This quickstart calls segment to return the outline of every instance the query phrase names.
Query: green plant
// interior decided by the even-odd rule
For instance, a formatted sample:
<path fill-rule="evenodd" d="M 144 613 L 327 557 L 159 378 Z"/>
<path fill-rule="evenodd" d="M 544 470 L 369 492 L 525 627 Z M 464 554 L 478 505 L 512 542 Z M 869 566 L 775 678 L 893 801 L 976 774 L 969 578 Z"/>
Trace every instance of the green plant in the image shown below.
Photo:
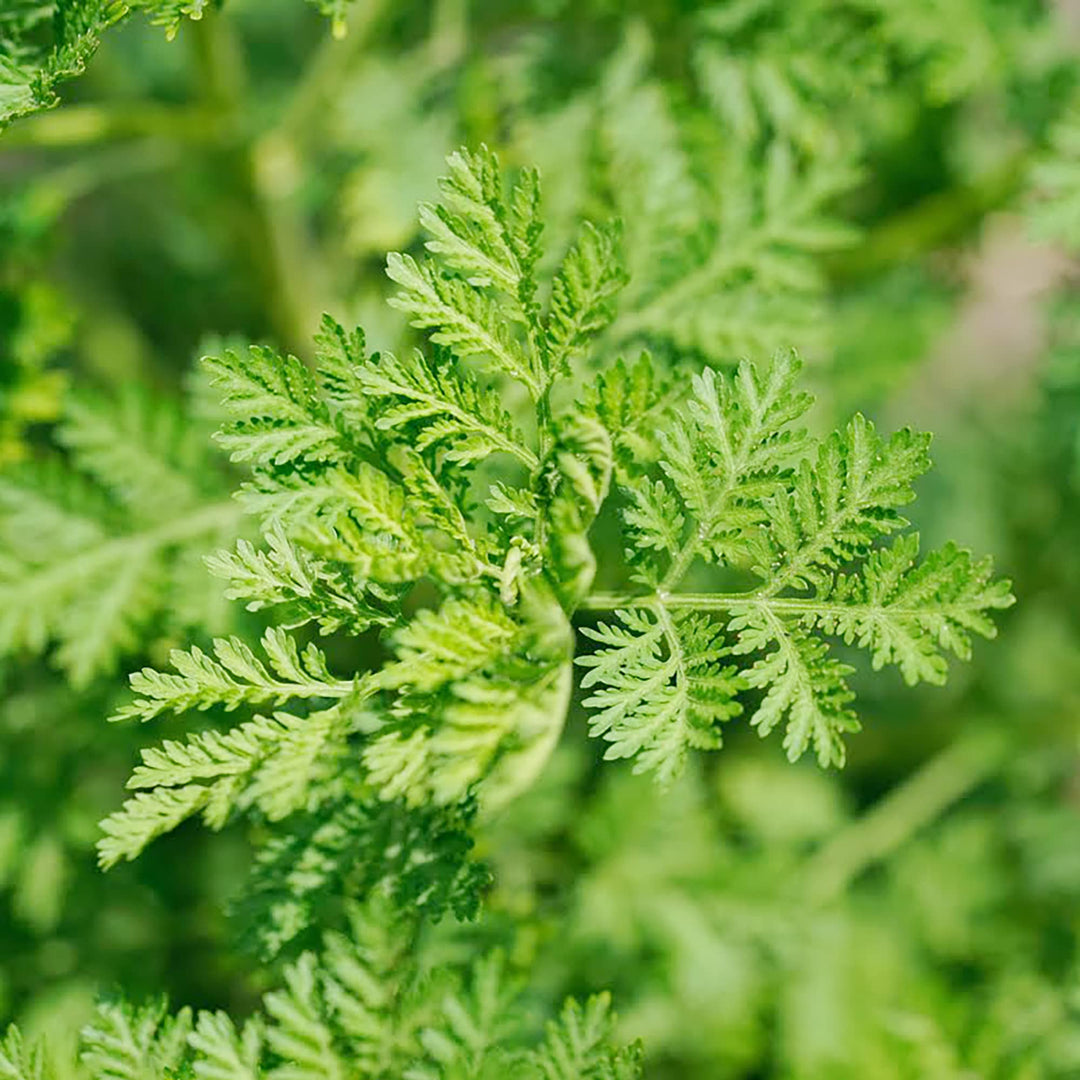
<path fill-rule="evenodd" d="M 118 658 L 155 633 L 168 635 L 184 628 L 222 626 L 227 619 L 215 589 L 207 587 L 202 559 L 206 544 L 232 539 L 240 529 L 240 511 L 228 498 L 224 474 L 212 456 L 206 419 L 131 391 L 117 404 L 87 395 L 68 396 L 58 429 L 59 442 L 69 455 L 28 462 L 0 478 L 0 549 L 5 557 L 0 572 L 0 652 L 43 651 L 55 643 L 54 659 L 76 686 L 86 686 L 95 675 L 115 669 Z"/>
<path fill-rule="evenodd" d="M 631 1076 L 641 1062 L 617 1045 L 642 1039 L 650 1077 L 1064 1080 L 1076 1066 L 1075 671 L 1073 337 L 1069 281 L 1056 291 L 1053 359 L 1016 362 L 1006 333 L 966 368 L 962 330 L 976 312 L 1004 206 L 1031 177 L 1041 236 L 1068 243 L 1073 148 L 1065 109 L 1074 59 L 1041 0 L 935 2 L 509 3 L 355 3 L 343 41 L 295 0 L 235 0 L 200 10 L 172 46 L 139 18 L 109 34 L 69 107 L 13 124 L 1 137 L 0 400 L 0 904 L 0 1015 L 20 1020 L 0 1048 L 0 1076 L 38 1075 L 31 1044 L 43 1037 L 55 1076 Z M 47 3 L 4 11 L 5 104 L 34 112 L 95 48 L 104 8 Z M 951 535 L 997 554 L 1025 598 L 998 646 L 972 650 L 1013 598 Z M 1045 369 L 1052 384 L 1037 426 L 1015 400 L 993 402 L 997 364 L 1019 391 Z M 281 346 L 214 345 L 185 393 L 178 376 L 200 335 L 224 329 Z M 132 1002 L 164 990 L 209 1012 L 106 1002 L 73 1044 L 101 986 Z M 877 433 L 908 416 L 940 433 L 931 475 L 925 435 Z M 436 200 L 437 161 L 457 142 L 500 150 L 458 151 Z M 139 751 L 128 802 L 96 830 Z M 903 686 L 945 682 L 949 654 L 969 660 L 940 693 Z M 620 1008 L 566 1006 L 604 986 Z M 132 695 L 114 677 L 135 667 Z"/>
<path fill-rule="evenodd" d="M 943 648 L 968 656 L 971 633 L 994 634 L 987 612 L 1012 603 L 1007 584 L 990 582 L 989 566 L 950 546 L 919 561 L 915 535 L 876 550 L 875 541 L 901 528 L 913 481 L 927 466 L 927 439 L 905 430 L 883 442 L 863 417 L 816 446 L 797 424 L 812 400 L 795 386 L 800 364 L 784 353 L 759 370 L 746 363 L 730 379 L 706 369 L 683 398 L 664 387 L 647 359 L 605 372 L 583 407 L 572 405 L 573 361 L 611 320 L 622 278 L 616 228 L 587 225 L 556 271 L 544 307 L 535 270 L 541 261 L 538 176 L 526 170 L 505 194 L 497 159 L 485 150 L 452 155 L 440 204 L 421 207 L 431 260 L 391 255 L 387 271 L 401 288 L 394 300 L 436 347 L 431 356 L 367 355 L 362 336 L 325 320 L 315 370 L 260 346 L 206 360 L 210 383 L 222 394 L 228 420 L 217 440 L 253 473 L 240 499 L 263 523 L 266 547 L 241 543 L 210 561 L 231 597 L 281 616 L 260 642 L 265 661 L 238 636 L 171 655 L 175 674 L 146 669 L 131 678 L 136 697 L 116 719 L 150 721 L 169 711 L 274 707 L 224 732 L 214 728 L 147 750 L 129 785 L 136 794 L 104 824 L 101 865 L 135 857 L 153 839 L 197 813 L 218 829 L 240 810 L 276 823 L 301 813 L 315 818 L 307 840 L 278 839 L 261 859 L 271 954 L 307 926 L 318 895 L 298 869 L 319 853 L 323 888 L 345 883 L 326 860 L 363 853 L 363 881 L 350 877 L 351 890 L 386 891 L 430 909 L 473 913 L 484 872 L 467 867 L 469 802 L 490 813 L 529 788 L 561 732 L 571 693 L 574 637 L 570 621 L 579 610 L 612 609 L 619 622 L 584 629 L 602 647 L 582 657 L 593 731 L 610 741 L 607 757 L 631 757 L 669 782 L 680 770 L 688 747 L 718 747 L 723 723 L 742 711 L 743 691 L 762 691 L 750 721 L 764 734 L 786 721 L 785 749 L 794 761 L 812 744 L 822 765 L 843 762 L 842 734 L 857 728 L 844 664 L 829 655 L 826 635 L 869 647 L 875 667 L 895 662 L 908 682 L 944 680 Z M 64 436 L 90 468 L 127 493 L 133 512 L 187 507 L 170 474 L 147 469 L 88 411 L 77 415 Z M 613 475 L 629 539 L 626 593 L 597 593 L 589 531 L 608 499 Z M 294 632 L 313 623 L 322 633 L 382 630 L 392 655 L 379 669 L 336 677 L 316 643 L 299 644 Z M 685 591 L 684 580 L 698 568 L 760 581 L 735 592 Z M 14 517 L 16 538 L 36 534 Z M 67 660 L 77 678 L 91 662 Z M 137 567 L 125 540 L 117 556 Z M 394 823 L 423 814 L 419 828 Z"/>
<path fill-rule="evenodd" d="M 505 195 L 497 160 L 483 150 L 454 154 L 440 204 L 422 207 L 432 260 L 391 255 L 387 270 L 401 288 L 395 300 L 436 345 L 432 358 L 366 354 L 362 336 L 325 321 L 315 370 L 261 347 L 205 362 L 231 418 L 217 440 L 254 471 L 240 498 L 262 520 L 267 546 L 241 545 L 210 560 L 232 597 L 281 614 L 260 642 L 264 659 L 238 636 L 172 654 L 173 673 L 145 669 L 131 678 L 136 697 L 116 719 L 150 721 L 170 711 L 274 707 L 224 732 L 212 729 L 144 751 L 127 804 L 107 820 L 99 851 L 104 867 L 137 856 L 149 841 L 196 814 L 218 829 L 236 812 L 253 810 L 273 823 L 300 811 L 331 814 L 338 829 L 379 829 L 381 799 L 405 814 L 432 808 L 449 815 L 474 798 L 490 813 L 529 788 L 558 738 L 571 700 L 574 636 L 570 620 L 581 610 L 612 610 L 619 622 L 584 629 L 602 648 L 581 657 L 594 733 L 609 740 L 608 757 L 631 757 L 666 781 L 678 774 L 689 747 L 719 747 L 722 724 L 743 710 L 744 691 L 760 690 L 750 721 L 763 735 L 786 722 L 785 749 L 794 761 L 812 744 L 822 765 L 843 763 L 843 734 L 857 729 L 846 665 L 830 655 L 827 636 L 868 647 L 875 667 L 896 663 L 907 682 L 945 680 L 944 649 L 967 657 L 972 633 L 993 636 L 988 613 L 1012 603 L 1007 583 L 990 581 L 990 567 L 951 545 L 920 560 L 914 534 L 876 550 L 874 542 L 906 525 L 898 510 L 914 497 L 910 484 L 927 466 L 927 438 L 904 430 L 884 442 L 862 416 L 816 446 L 797 425 L 811 398 L 795 388 L 799 364 L 786 354 L 759 371 L 745 363 L 730 380 L 706 369 L 683 400 L 661 387 L 647 359 L 605 372 L 583 408 L 570 404 L 571 360 L 609 320 L 620 283 L 616 229 L 586 226 L 553 277 L 548 309 L 541 308 L 533 268 L 541 261 L 538 178 L 527 170 Z M 594 592 L 595 560 L 587 534 L 607 501 L 613 473 L 629 538 L 625 593 Z M 380 627 L 391 656 L 375 670 L 332 675 L 322 649 L 291 632 L 310 624 L 358 636 Z M 759 582 L 736 592 L 687 591 L 684 580 L 698 569 Z M 450 878 L 423 893 L 440 910 L 462 871 L 450 861 Z M 347 817 L 343 794 L 374 809 Z M 445 866 L 438 856 L 423 861 L 437 880 Z M 506 386 L 501 396 L 468 362 Z M 522 403 L 521 424 L 504 405 L 516 397 Z"/>
<path fill-rule="evenodd" d="M 583 1007 L 570 999 L 542 1036 L 529 1047 L 530 1017 L 519 1001 L 521 982 L 506 970 L 505 958 L 496 952 L 462 970 L 439 963 L 438 950 L 417 948 L 416 928 L 386 909 L 353 913 L 349 934 L 328 934 L 320 954 L 306 953 L 284 970 L 282 988 L 266 995 L 263 1013 L 238 1028 L 225 1013 L 183 1011 L 170 1016 L 162 1002 L 135 1009 L 121 1003 L 103 1003 L 81 1034 L 78 1076 L 90 1078 L 191 1076 L 217 1080 L 302 1080 L 352 1076 L 446 1080 L 513 1075 L 521 1080 L 629 1080 L 640 1075 L 640 1050 L 613 1046 L 607 997 L 592 997 Z M 47 1058 L 27 1047 L 14 1028 L 0 1044 L 0 1075 L 7 1080 L 30 1080 L 42 1076 Z"/>

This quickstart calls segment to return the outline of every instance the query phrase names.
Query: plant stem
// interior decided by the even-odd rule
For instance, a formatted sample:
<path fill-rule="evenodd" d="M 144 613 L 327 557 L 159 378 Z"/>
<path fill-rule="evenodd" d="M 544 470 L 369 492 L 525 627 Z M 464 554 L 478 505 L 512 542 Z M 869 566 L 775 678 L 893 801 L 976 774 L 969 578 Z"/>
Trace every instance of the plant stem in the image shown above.
<path fill-rule="evenodd" d="M 142 102 L 134 104 L 93 104 L 71 105 L 23 119 L 4 132 L 2 148 L 58 148 L 79 147 L 138 137 L 162 138 L 181 143 L 203 143 L 215 141 L 219 136 L 218 117 L 208 109 L 199 106 L 178 107 Z"/>
<path fill-rule="evenodd" d="M 983 729 L 962 736 L 890 792 L 871 809 L 818 851 L 806 865 L 801 894 L 820 905 L 837 899 L 857 877 L 872 865 L 883 860 L 951 806 L 994 774 L 1007 760 L 1010 744 L 1001 732 Z"/>
<path fill-rule="evenodd" d="M 316 307 L 312 299 L 318 286 L 318 274 L 306 254 L 301 226 L 288 212 L 279 180 L 288 165 L 288 150 L 269 136 L 254 141 L 246 131 L 243 105 L 247 82 L 242 55 L 223 15 L 210 11 L 191 26 L 199 81 L 204 92 L 207 108 L 220 116 L 221 133 L 220 158 L 240 211 L 236 218 L 237 240 L 251 273 L 258 280 L 271 328 L 283 348 L 302 355 L 316 322 Z"/>
<path fill-rule="evenodd" d="M 280 134 L 293 141 L 305 141 L 319 122 L 327 105 L 348 75 L 358 54 L 368 42 L 371 32 L 386 6 L 387 0 L 359 0 L 350 10 L 346 34 L 342 37 L 328 35 L 307 67 L 303 77 L 278 128 Z"/>
<path fill-rule="evenodd" d="M 758 593 L 668 593 L 662 591 L 653 594 L 639 595 L 612 593 L 594 593 L 584 599 L 579 609 L 603 611 L 623 609 L 678 609 L 729 611 L 734 609 L 759 608 L 772 612 L 795 615 L 829 615 L 837 617 L 883 611 L 882 605 L 860 604 L 832 604 L 815 598 L 781 597 Z M 893 616 L 925 615 L 925 609 L 890 605 L 887 609 Z"/>
<path fill-rule="evenodd" d="M 1030 148 L 1026 148 L 1014 153 L 998 166 L 970 183 L 957 186 L 929 197 L 879 224 L 867 234 L 864 242 L 853 249 L 828 256 L 824 260 L 831 279 L 838 284 L 852 283 L 900 263 L 907 262 L 969 233 L 987 213 L 1007 203 L 1020 188 L 1031 156 Z"/>

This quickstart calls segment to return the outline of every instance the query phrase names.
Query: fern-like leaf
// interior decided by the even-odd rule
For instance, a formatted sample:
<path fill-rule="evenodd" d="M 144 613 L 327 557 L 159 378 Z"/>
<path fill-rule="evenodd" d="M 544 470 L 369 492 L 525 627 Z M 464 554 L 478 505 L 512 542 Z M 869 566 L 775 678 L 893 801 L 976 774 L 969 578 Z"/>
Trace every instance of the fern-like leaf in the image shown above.
<path fill-rule="evenodd" d="M 448 461 L 464 463 L 485 459 L 489 454 L 499 452 L 510 454 L 531 469 L 536 466 L 536 459 L 493 390 L 482 387 L 467 371 L 454 367 L 450 354 L 437 354 L 431 364 L 418 351 L 409 358 L 398 359 L 388 354 L 381 355 L 359 369 L 356 375 L 364 393 L 385 403 L 375 422 L 377 429 L 416 435 L 415 448 L 421 452 L 435 445 L 444 450 Z"/>
<path fill-rule="evenodd" d="M 198 1080 L 261 1080 L 263 1073 L 259 1067 L 262 1049 L 263 1034 L 262 1025 L 257 1021 L 249 1021 L 240 1032 L 226 1014 L 205 1012 L 199 1015 L 194 1029 L 187 1039 L 196 1056 L 193 1071 Z"/>
<path fill-rule="evenodd" d="M 616 1047 L 612 1040 L 613 1019 L 609 994 L 600 994 L 588 999 L 584 1006 L 571 999 L 567 1001 L 557 1021 L 548 1022 L 545 1044 L 529 1054 L 524 1075 L 537 1080 L 630 1080 L 641 1075 L 641 1050 L 639 1046 Z"/>
<path fill-rule="evenodd" d="M 0 1044 L 0 1080 L 48 1080 L 49 1073 L 44 1055 L 40 1047 L 32 1048 L 27 1046 L 19 1031 L 14 1027 L 9 1027 Z"/>
<path fill-rule="evenodd" d="M 143 670 L 131 678 L 135 699 L 118 717 L 148 720 L 170 711 L 289 708 L 242 721 L 230 731 L 206 731 L 147 752 L 131 783 L 136 793 L 108 822 L 99 855 L 106 864 L 134 856 L 149 841 L 193 814 L 218 828 L 236 812 L 252 810 L 266 820 L 339 806 L 343 789 L 354 790 L 365 811 L 352 826 L 379 835 L 393 806 L 405 826 L 433 807 L 446 820 L 475 799 L 488 812 L 531 784 L 561 730 L 572 688 L 570 615 L 596 572 L 587 534 L 608 492 L 613 465 L 612 441 L 600 419 L 576 409 L 553 417 L 551 389 L 612 316 L 612 301 L 623 280 L 614 228 L 586 228 L 555 274 L 548 306 L 540 302 L 539 180 L 527 170 L 508 188 L 493 155 L 485 149 L 452 155 L 440 205 L 421 208 L 431 258 L 391 257 L 391 271 L 403 288 L 397 300 L 443 349 L 399 357 L 366 355 L 363 337 L 324 318 L 317 340 L 317 367 L 261 347 L 205 359 L 210 385 L 224 395 L 225 426 L 217 438 L 252 474 L 240 501 L 263 520 L 264 546 L 247 543 L 209 559 L 231 596 L 255 611 L 272 609 L 289 628 L 315 622 L 322 631 L 383 629 L 390 656 L 379 668 L 341 679 L 329 675 L 322 652 L 276 626 L 263 637 L 264 659 L 238 636 L 171 653 L 172 671 Z M 474 479 L 494 453 L 514 461 L 516 487 L 496 487 L 494 519 L 476 515 Z M 468 363 L 483 354 L 486 367 L 523 383 L 536 398 L 531 414 L 520 420 L 521 395 L 507 394 Z M 362 780 L 347 780 L 345 746 L 362 765 Z M 417 889 L 422 878 L 398 868 L 387 874 Z M 434 590 L 434 604 L 417 607 L 412 598 Z M 428 886 L 448 891 L 433 873 Z"/>
<path fill-rule="evenodd" d="M 241 530 L 241 513 L 225 496 L 224 478 L 209 454 L 209 433 L 186 409 L 132 393 L 113 403 L 72 393 L 67 400 L 57 435 L 69 450 L 69 460 L 45 459 L 0 472 L 0 653 L 44 652 L 55 643 L 54 659 L 75 685 L 84 686 L 95 676 L 110 671 L 155 625 L 177 632 L 199 621 L 220 628 L 221 618 L 215 594 L 198 579 L 190 581 L 190 566 L 211 544 L 231 542 Z"/>
<path fill-rule="evenodd" d="M 192 1020 L 190 1011 L 184 1010 L 174 1016 L 169 1015 L 164 1000 L 136 1009 L 120 1004 L 105 1004 L 99 1007 L 95 1020 L 82 1031 L 81 1061 L 99 1080 L 160 1080 L 162 1076 L 177 1075 L 186 1056 L 187 1042 Z"/>
<path fill-rule="evenodd" d="M 730 381 L 709 372 L 693 381 L 693 396 L 680 408 L 677 421 L 659 440 L 661 477 L 639 469 L 625 479 L 625 519 L 633 544 L 629 557 L 635 578 L 652 591 L 647 596 L 596 596 L 589 606 L 615 609 L 620 622 L 584 630 L 603 647 L 578 661 L 590 669 L 583 682 L 591 688 L 592 729 L 612 742 L 609 756 L 637 755 L 637 768 L 650 768 L 667 780 L 677 771 L 688 745 L 718 745 L 718 724 L 739 712 L 736 696 L 743 687 L 762 692 L 749 721 L 763 735 L 784 724 L 784 747 L 792 761 L 812 746 L 822 766 L 844 763 L 843 735 L 859 729 L 847 680 L 852 669 L 829 654 L 829 636 L 870 649 L 874 667 L 897 662 L 907 682 L 945 678 L 944 649 L 966 658 L 972 634 L 994 636 L 990 613 L 1013 603 L 1007 582 L 992 582 L 990 566 L 951 545 L 915 564 L 919 540 L 912 534 L 879 551 L 874 544 L 908 524 L 899 511 L 914 498 L 912 484 L 928 466 L 928 437 L 903 429 L 886 442 L 861 415 L 813 447 L 796 424 L 811 400 L 796 387 L 799 364 L 790 354 L 780 354 L 765 371 L 743 363 Z M 741 593 L 687 593 L 681 589 L 692 567 L 702 562 L 757 579 L 758 585 Z M 708 689 L 705 708 L 693 706 L 695 680 Z"/>
<path fill-rule="evenodd" d="M 177 673 L 164 673 L 147 668 L 131 676 L 132 688 L 139 697 L 116 714 L 116 719 L 151 720 L 167 711 L 205 710 L 217 705 L 229 710 L 244 704 L 282 703 L 293 698 L 342 698 L 359 690 L 355 682 L 332 679 L 326 668 L 325 658 L 318 648 L 309 644 L 301 653 L 292 637 L 280 629 L 270 628 L 261 640 L 269 666 L 259 659 L 251 648 L 239 638 L 219 639 L 214 643 L 214 658 L 195 647 L 188 651 L 174 650 L 170 658 Z"/>
<path fill-rule="evenodd" d="M 266 530 L 266 550 L 258 550 L 246 540 L 238 541 L 235 552 L 219 552 L 205 560 L 212 574 L 228 582 L 225 593 L 228 598 L 245 600 L 248 611 L 277 608 L 283 626 L 290 630 L 314 620 L 324 634 L 347 627 L 352 633 L 360 633 L 375 625 L 384 626 L 392 622 L 392 610 L 397 597 L 395 592 L 358 576 L 348 564 L 328 561 L 293 543 L 278 524 Z"/>
<path fill-rule="evenodd" d="M 635 757 L 635 771 L 654 769 L 661 781 L 668 781 L 681 769 L 688 747 L 712 748 L 720 744 L 718 725 L 743 711 L 736 697 L 743 685 L 734 666 L 722 662 L 731 651 L 723 646 L 718 629 L 694 614 L 684 612 L 672 619 L 666 612 L 628 611 L 617 612 L 621 624 L 585 628 L 583 632 L 605 648 L 580 658 L 580 663 L 589 670 L 581 682 L 584 688 L 600 685 L 583 703 L 594 711 L 590 721 L 590 734 L 603 737 L 611 744 L 605 755 L 609 759 Z"/>

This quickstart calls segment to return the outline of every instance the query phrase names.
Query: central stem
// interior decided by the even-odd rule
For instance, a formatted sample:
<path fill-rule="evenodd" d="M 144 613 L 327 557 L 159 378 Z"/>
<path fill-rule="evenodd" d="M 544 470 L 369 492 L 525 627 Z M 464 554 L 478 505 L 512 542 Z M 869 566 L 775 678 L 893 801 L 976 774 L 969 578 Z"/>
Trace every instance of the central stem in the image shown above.
<path fill-rule="evenodd" d="M 579 610 L 608 611 L 635 609 L 660 610 L 688 609 L 700 611 L 730 611 L 738 609 L 755 608 L 781 614 L 851 616 L 883 611 L 880 605 L 852 603 L 837 604 L 812 597 L 779 597 L 758 592 L 732 593 L 667 593 L 661 590 L 656 593 L 643 595 L 597 592 L 586 597 L 579 606 Z M 887 605 L 888 612 L 895 617 L 925 615 L 925 609 Z"/>
<path fill-rule="evenodd" d="M 308 293 L 318 276 L 312 261 L 308 258 L 301 223 L 293 217 L 282 192 L 277 190 L 275 179 L 288 170 L 283 166 L 291 148 L 272 132 L 256 139 L 249 133 L 250 117 L 246 115 L 247 77 L 242 50 L 225 16 L 212 10 L 190 26 L 196 65 L 205 110 L 217 117 L 220 142 L 216 148 L 220 175 L 232 197 L 234 207 L 230 219 L 236 247 L 259 285 L 273 334 L 284 349 L 303 356 L 316 309 Z"/>

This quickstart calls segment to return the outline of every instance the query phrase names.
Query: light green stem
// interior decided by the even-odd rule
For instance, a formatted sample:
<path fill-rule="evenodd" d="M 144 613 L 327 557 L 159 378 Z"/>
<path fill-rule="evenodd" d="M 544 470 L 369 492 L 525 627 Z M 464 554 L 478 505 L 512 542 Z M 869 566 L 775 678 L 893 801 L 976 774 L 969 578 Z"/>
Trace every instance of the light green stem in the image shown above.
<path fill-rule="evenodd" d="M 213 142 L 219 135 L 218 117 L 210 110 L 197 105 L 180 107 L 141 102 L 136 104 L 119 103 L 70 105 L 26 118 L 3 132 L 2 149 L 29 147 L 46 149 L 81 147 L 134 138 L 165 139 L 183 144 Z"/>
<path fill-rule="evenodd" d="M 870 615 L 886 610 L 893 616 L 925 616 L 926 608 L 908 608 L 897 605 L 887 606 L 855 603 L 833 604 L 811 597 L 780 597 L 759 593 L 669 593 L 661 591 L 653 594 L 639 595 L 612 593 L 594 593 L 584 599 L 580 605 L 581 610 L 602 611 L 663 608 L 669 610 L 680 608 L 701 611 L 727 611 L 756 608 L 779 614 L 798 616 L 820 616 L 849 617 L 855 615 Z"/>
<path fill-rule="evenodd" d="M 881 799 L 877 804 L 818 851 L 806 865 L 800 893 L 814 903 L 823 904 L 836 899 L 869 867 L 885 859 L 955 803 L 998 771 L 1007 760 L 1010 744 L 1001 731 L 982 730 L 962 736 Z"/>
<path fill-rule="evenodd" d="M 274 140 L 273 133 L 255 141 L 247 135 L 244 106 L 247 89 L 243 55 L 224 15 L 212 11 L 191 26 L 198 75 L 207 108 L 220 116 L 222 166 L 235 198 L 236 241 L 260 287 L 269 321 L 281 346 L 302 356 L 316 322 L 318 309 L 312 298 L 320 279 L 313 261 L 308 257 L 300 223 L 291 214 L 277 178 L 289 171 L 289 147 Z"/>
<path fill-rule="evenodd" d="M 357 57 L 367 44 L 371 33 L 387 4 L 387 0 L 359 0 L 350 9 L 346 33 L 342 36 L 328 34 L 312 59 L 306 66 L 305 73 L 292 96 L 289 106 L 278 128 L 279 134 L 298 142 L 306 141 L 318 130 L 327 106 L 339 92 L 348 75 L 354 68 Z"/>

